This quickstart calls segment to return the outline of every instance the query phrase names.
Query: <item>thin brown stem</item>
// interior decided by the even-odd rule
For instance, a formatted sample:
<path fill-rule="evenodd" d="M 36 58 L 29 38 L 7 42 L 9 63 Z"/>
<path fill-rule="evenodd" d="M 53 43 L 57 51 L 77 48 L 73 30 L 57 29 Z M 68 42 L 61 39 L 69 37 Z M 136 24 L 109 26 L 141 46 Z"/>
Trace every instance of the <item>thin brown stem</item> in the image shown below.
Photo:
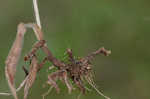
<path fill-rule="evenodd" d="M 101 54 L 106 55 L 104 56 L 108 56 L 112 53 L 111 52 L 110 50 L 106 50 L 103 46 L 101 49 L 100 47 L 97 51 L 93 52 L 84 58 L 86 58 L 88 60 L 92 60 L 96 55 Z"/>

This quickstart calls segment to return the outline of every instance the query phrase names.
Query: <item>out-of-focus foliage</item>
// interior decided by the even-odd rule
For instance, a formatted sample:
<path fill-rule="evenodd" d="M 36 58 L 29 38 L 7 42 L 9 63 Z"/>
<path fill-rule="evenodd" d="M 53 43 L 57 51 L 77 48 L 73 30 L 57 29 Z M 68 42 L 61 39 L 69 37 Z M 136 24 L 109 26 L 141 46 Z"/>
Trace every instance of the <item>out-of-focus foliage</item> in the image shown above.
<path fill-rule="evenodd" d="M 108 57 L 98 56 L 94 62 L 95 77 L 95 81 L 99 89 L 102 90 L 104 94 L 114 99 L 149 99 L 150 97 L 150 54 L 149 49 L 150 51 L 149 41 L 150 43 L 150 1 L 148 0 L 39 0 L 39 6 L 43 29 L 48 46 L 57 57 L 60 58 L 62 57 L 66 48 L 72 48 L 76 56 L 83 56 L 90 52 L 95 50 L 102 46 L 112 50 L 112 54 Z M 9 90 L 5 77 L 4 72 L 4 62 L 7 56 L 13 42 L 15 38 L 17 25 L 21 22 L 33 22 L 34 20 L 32 5 L 32 0 L 1 0 L 0 3 L 0 92 L 7 91 Z M 45 72 L 50 64 L 51 63 L 47 63 L 37 76 L 38 76 L 35 83 L 30 91 L 29 99 L 41 99 L 41 95 L 48 90 L 49 86 L 47 84 L 45 88 L 43 88 L 43 84 L 45 84 L 47 79 L 48 72 Z M 22 69 L 21 69 L 23 65 L 27 65 L 29 67 L 23 60 L 23 55 L 29 51 L 32 45 L 36 40 L 31 30 L 29 30 L 25 36 L 25 39 L 23 53 L 17 69 L 16 82 L 17 87 L 24 78 L 24 73 Z M 46 98 L 49 99 L 76 99 L 80 91 L 74 91 L 71 95 L 67 94 L 67 88 L 62 84 L 60 84 L 62 90 L 59 96 L 54 89 Z M 93 90 L 92 92 L 88 92 L 85 96 L 83 94 L 80 99 L 104 99 L 100 96 Z M 12 99 L 13 97 L 0 96 L 0 99 Z M 19 97 L 23 97 L 23 90 L 19 93 Z M 39 57 L 40 55 L 42 60 L 42 55 L 39 51 Z"/>

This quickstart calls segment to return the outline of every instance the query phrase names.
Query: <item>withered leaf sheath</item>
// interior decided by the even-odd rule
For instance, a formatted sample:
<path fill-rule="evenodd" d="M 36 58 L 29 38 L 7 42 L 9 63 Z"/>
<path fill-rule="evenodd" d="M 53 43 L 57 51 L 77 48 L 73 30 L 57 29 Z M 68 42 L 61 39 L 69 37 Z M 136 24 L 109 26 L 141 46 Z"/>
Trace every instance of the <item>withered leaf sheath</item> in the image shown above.
<path fill-rule="evenodd" d="M 29 90 L 32 86 L 36 78 L 37 72 L 39 68 L 37 57 L 34 55 L 32 58 L 31 62 L 30 69 L 27 80 L 25 85 L 24 92 L 24 99 L 27 99 L 28 94 Z"/>
<path fill-rule="evenodd" d="M 5 65 L 5 73 L 8 83 L 8 84 L 13 95 L 15 99 L 18 99 L 16 92 L 15 83 L 14 79 L 15 81 L 16 67 L 18 63 L 22 48 L 23 43 L 24 35 L 26 31 L 26 30 L 23 23 L 20 23 L 18 26 L 18 28 L 16 38 L 10 51 L 6 60 Z"/>

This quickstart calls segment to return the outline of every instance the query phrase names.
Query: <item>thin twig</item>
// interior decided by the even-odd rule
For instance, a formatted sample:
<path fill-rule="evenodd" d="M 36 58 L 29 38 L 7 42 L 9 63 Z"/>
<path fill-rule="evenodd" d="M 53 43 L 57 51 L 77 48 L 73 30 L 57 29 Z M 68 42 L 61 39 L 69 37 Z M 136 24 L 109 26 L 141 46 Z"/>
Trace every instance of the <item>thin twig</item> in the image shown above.
<path fill-rule="evenodd" d="M 17 89 L 16 92 L 19 92 L 20 90 L 25 84 L 28 78 L 28 76 L 25 77 L 27 78 L 25 78 Z"/>
<path fill-rule="evenodd" d="M 77 97 L 77 99 L 81 99 L 80 98 L 82 94 L 82 92 L 80 92 L 80 93 Z"/>
<path fill-rule="evenodd" d="M 26 28 L 30 28 L 33 29 L 34 32 L 37 39 L 37 40 L 41 41 L 39 40 L 44 40 L 43 33 L 41 29 L 37 24 L 31 23 L 26 23 L 28 24 L 24 24 Z"/>
<path fill-rule="evenodd" d="M 9 96 L 13 94 L 10 93 L 0 93 L 0 95 Z"/>
<path fill-rule="evenodd" d="M 111 54 L 111 50 L 107 50 L 103 47 L 101 48 L 100 48 L 94 52 L 91 53 L 87 56 L 84 58 L 90 61 L 91 60 L 97 55 L 99 54 L 103 54 L 105 56 L 109 56 Z"/>
<path fill-rule="evenodd" d="M 101 91 L 97 89 L 95 85 L 91 82 L 94 82 L 92 81 L 91 80 L 87 78 L 88 83 L 95 89 L 98 94 L 102 96 L 106 99 L 112 99 L 110 98 L 109 97 L 104 95 Z"/>
<path fill-rule="evenodd" d="M 28 77 L 28 75 L 22 82 L 16 90 L 16 92 L 19 92 L 21 89 L 25 84 Z M 0 95 L 8 96 L 12 95 L 12 93 L 0 93 Z"/>
<path fill-rule="evenodd" d="M 39 40 L 43 40 L 44 39 L 42 30 L 40 29 L 42 28 L 41 25 L 40 16 L 38 8 L 37 0 L 33 0 L 34 12 L 35 14 L 36 22 L 38 26 L 34 25 L 34 27 L 32 27 L 37 37 L 38 36 L 40 36 L 36 38 Z M 48 60 L 54 63 L 55 66 L 64 66 L 64 64 L 55 58 L 48 48 L 46 44 L 42 47 L 42 48 L 44 52 L 48 55 Z"/>
<path fill-rule="evenodd" d="M 40 29 L 42 28 L 41 25 L 40 17 L 39 12 L 37 0 L 33 0 L 34 11 L 36 20 L 37 25 L 41 28 Z"/>
<path fill-rule="evenodd" d="M 45 95 L 46 96 L 49 94 L 53 87 L 51 86 L 48 90 L 47 92 L 42 95 L 43 99 L 45 99 Z"/>

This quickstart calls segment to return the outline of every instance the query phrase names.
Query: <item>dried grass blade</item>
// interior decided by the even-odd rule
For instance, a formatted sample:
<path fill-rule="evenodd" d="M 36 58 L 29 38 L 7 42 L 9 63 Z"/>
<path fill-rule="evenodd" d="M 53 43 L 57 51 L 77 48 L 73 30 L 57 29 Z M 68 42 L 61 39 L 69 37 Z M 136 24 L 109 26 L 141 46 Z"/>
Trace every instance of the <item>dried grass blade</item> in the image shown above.
<path fill-rule="evenodd" d="M 26 31 L 26 30 L 23 23 L 20 23 L 18 26 L 18 28 L 16 38 L 10 51 L 6 60 L 5 65 L 5 73 L 8 83 L 8 84 L 13 95 L 15 99 L 18 99 L 16 92 L 15 83 L 14 83 L 16 71 L 16 67 L 18 63 L 20 56 L 22 48 L 23 43 L 24 35 Z"/>

